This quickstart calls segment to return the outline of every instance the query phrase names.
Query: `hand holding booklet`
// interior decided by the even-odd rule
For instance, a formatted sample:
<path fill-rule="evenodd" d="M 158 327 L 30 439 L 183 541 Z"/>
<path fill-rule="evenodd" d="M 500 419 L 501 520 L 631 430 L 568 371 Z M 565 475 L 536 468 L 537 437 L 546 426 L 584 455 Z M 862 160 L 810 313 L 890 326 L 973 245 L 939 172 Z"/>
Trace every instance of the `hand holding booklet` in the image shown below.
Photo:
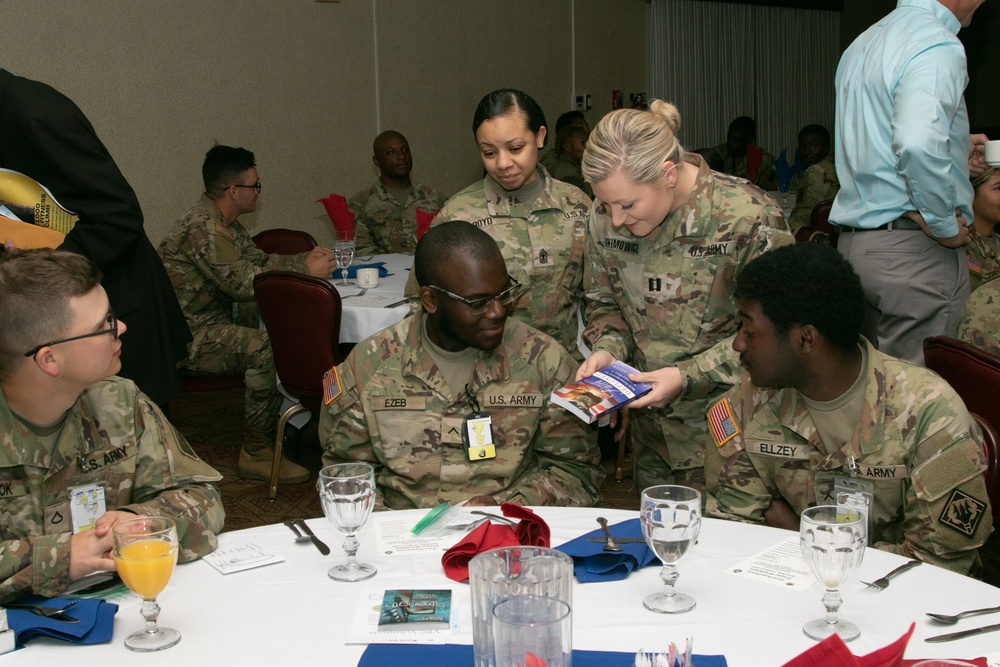
<path fill-rule="evenodd" d="M 622 361 L 617 361 L 576 382 L 568 383 L 552 392 L 550 398 L 551 402 L 571 412 L 587 423 L 591 423 L 605 415 L 623 407 L 651 390 L 652 384 L 632 382 L 628 375 L 640 372 Z"/>

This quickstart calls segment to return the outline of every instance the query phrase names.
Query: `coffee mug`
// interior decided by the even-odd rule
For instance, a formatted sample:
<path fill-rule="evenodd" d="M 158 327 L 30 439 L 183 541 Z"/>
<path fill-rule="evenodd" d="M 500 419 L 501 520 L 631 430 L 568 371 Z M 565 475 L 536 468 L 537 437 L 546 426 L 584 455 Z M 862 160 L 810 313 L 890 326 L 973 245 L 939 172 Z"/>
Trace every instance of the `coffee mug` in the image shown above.
<path fill-rule="evenodd" d="M 993 167 L 1000 167 L 1000 140 L 996 140 L 992 141 L 988 141 L 984 147 L 984 157 L 988 166 Z"/>
<path fill-rule="evenodd" d="M 357 285 L 362 288 L 374 288 L 378 286 L 379 280 L 379 270 L 375 268 L 359 268 L 356 272 Z"/>

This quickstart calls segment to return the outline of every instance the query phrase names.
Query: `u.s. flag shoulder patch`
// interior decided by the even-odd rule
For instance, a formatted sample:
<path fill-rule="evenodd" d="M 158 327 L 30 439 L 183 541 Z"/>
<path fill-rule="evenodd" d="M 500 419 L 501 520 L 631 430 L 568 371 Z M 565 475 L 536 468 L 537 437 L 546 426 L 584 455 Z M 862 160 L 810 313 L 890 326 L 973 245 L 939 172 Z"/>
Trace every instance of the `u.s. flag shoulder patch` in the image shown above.
<path fill-rule="evenodd" d="M 986 503 L 967 494 L 955 488 L 946 502 L 939 519 L 940 523 L 970 538 L 974 536 L 985 513 L 987 507 Z"/>
<path fill-rule="evenodd" d="M 967 254 L 967 263 L 969 271 L 977 275 L 980 275 L 982 269 L 980 261 L 975 257 L 970 254 Z"/>
<path fill-rule="evenodd" d="M 336 367 L 332 367 L 323 377 L 324 401 L 324 405 L 328 405 L 342 394 L 342 389 Z"/>
<path fill-rule="evenodd" d="M 741 432 L 735 421 L 730 402 L 728 398 L 723 398 L 711 407 L 707 414 L 707 418 L 710 430 L 716 443 L 719 448 L 723 447 L 726 443 Z"/>

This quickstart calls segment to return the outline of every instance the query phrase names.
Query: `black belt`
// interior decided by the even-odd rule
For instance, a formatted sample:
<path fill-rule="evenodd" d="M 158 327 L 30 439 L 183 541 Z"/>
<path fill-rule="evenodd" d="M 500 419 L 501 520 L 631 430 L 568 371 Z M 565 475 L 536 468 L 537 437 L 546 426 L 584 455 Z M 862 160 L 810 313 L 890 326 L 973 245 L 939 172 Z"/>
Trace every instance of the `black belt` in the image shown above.
<path fill-rule="evenodd" d="M 919 230 L 921 229 L 917 223 L 905 216 L 901 217 L 875 228 L 863 228 L 847 227 L 844 231 L 857 232 L 877 231 L 892 230 Z"/>

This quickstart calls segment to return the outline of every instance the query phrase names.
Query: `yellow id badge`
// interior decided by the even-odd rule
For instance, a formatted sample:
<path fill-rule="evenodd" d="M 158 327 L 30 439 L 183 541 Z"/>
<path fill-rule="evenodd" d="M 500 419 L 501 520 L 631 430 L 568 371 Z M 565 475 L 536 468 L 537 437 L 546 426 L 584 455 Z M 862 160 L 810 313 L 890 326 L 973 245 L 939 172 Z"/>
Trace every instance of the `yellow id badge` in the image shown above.
<path fill-rule="evenodd" d="M 478 412 L 470 415 L 465 419 L 462 431 L 463 443 L 470 461 L 493 459 L 496 455 L 492 436 L 491 417 L 486 412 Z"/>
<path fill-rule="evenodd" d="M 71 516 L 72 533 L 76 534 L 93 528 L 98 518 L 106 512 L 105 500 L 105 490 L 101 484 L 90 485 L 69 487 L 67 491 Z"/>

